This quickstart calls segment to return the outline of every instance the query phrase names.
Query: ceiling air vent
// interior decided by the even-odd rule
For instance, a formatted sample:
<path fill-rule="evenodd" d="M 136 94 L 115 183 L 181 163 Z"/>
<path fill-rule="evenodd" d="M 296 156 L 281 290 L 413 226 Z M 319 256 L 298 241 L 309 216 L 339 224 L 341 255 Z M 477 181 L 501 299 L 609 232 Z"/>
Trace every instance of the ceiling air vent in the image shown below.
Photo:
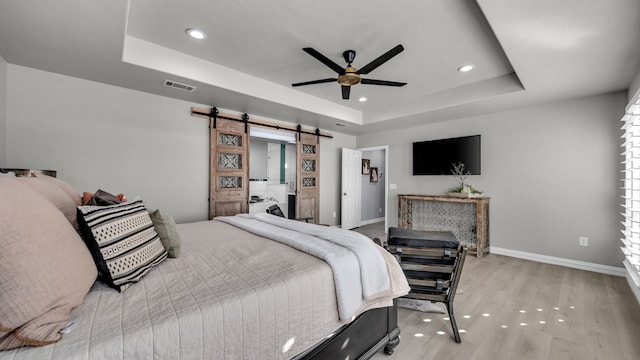
<path fill-rule="evenodd" d="M 188 92 L 192 92 L 197 88 L 194 86 L 185 84 L 165 79 L 163 82 L 163 85 L 169 87 Z"/>

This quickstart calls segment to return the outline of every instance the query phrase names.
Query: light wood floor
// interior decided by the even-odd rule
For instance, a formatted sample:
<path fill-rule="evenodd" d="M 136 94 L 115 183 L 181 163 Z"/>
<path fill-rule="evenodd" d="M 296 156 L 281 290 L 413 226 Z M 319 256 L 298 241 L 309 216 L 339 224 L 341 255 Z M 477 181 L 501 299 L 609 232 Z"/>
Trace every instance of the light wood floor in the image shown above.
<path fill-rule="evenodd" d="M 624 278 L 492 254 L 481 260 L 472 255 L 467 257 L 454 303 L 455 316 L 461 333 L 462 343 L 458 344 L 453 340 L 451 327 L 446 314 L 428 313 L 399 308 L 399 325 L 402 331 L 400 343 L 392 357 L 381 352 L 372 358 L 378 360 L 444 359 L 451 360 L 515 359 L 519 360 L 534 359 L 582 360 L 595 359 L 618 360 L 640 360 L 640 306 L 630 290 Z M 382 223 L 363 226 L 356 230 L 368 236 L 386 239 Z"/>

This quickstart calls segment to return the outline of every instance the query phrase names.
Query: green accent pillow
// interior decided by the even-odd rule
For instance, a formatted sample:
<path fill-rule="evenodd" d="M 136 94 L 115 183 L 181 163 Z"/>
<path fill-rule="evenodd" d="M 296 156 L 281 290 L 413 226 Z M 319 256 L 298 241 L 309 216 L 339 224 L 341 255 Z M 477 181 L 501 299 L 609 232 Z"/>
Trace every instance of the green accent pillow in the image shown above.
<path fill-rule="evenodd" d="M 156 231 L 162 243 L 170 258 L 176 258 L 179 256 L 181 241 L 181 237 L 178 231 L 177 231 L 175 222 L 173 218 L 159 209 L 150 212 L 150 216 Z"/>

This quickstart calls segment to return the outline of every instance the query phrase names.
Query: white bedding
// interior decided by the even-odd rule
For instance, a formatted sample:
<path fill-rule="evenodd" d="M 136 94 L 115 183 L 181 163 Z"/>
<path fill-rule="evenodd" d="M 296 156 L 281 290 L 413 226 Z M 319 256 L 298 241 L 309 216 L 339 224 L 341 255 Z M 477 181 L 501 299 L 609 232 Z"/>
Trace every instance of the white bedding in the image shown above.
<path fill-rule="evenodd" d="M 216 220 L 223 221 L 258 235 L 280 242 L 324 260 L 331 266 L 336 289 L 339 316 L 342 321 L 350 321 L 365 305 L 366 300 L 372 300 L 389 294 L 391 282 L 385 261 L 382 254 L 385 250 L 376 246 L 370 239 L 361 234 L 352 231 L 289 220 L 265 213 L 266 214 L 242 215 L 215 218 Z"/>
<path fill-rule="evenodd" d="M 0 359 L 248 359 L 289 359 L 333 332 L 342 325 L 338 315 L 335 289 L 331 268 L 323 261 L 282 244 L 254 235 L 218 221 L 206 221 L 197 223 L 177 225 L 182 237 L 181 258 L 166 260 L 147 274 L 141 281 L 121 294 L 97 281 L 81 306 L 74 311 L 72 318 L 75 324 L 60 342 L 49 346 L 0 352 Z M 375 307 L 383 303 L 370 303 L 365 307 Z"/>

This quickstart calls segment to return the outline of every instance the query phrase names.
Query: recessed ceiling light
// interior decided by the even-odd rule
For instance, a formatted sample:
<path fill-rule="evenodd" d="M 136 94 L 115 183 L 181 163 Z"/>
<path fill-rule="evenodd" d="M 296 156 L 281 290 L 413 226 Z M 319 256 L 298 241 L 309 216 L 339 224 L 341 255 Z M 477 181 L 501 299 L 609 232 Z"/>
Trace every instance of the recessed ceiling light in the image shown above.
<path fill-rule="evenodd" d="M 190 28 L 186 30 L 186 34 L 193 38 L 200 40 L 202 40 L 206 38 L 208 36 L 204 32 L 198 29 Z"/>
<path fill-rule="evenodd" d="M 366 102 L 367 100 L 367 98 L 365 97 L 360 97 L 359 100 L 361 102 Z"/>
<path fill-rule="evenodd" d="M 467 72 L 472 70 L 476 67 L 474 66 L 476 65 L 470 64 L 461 66 L 456 70 L 459 72 Z"/>

